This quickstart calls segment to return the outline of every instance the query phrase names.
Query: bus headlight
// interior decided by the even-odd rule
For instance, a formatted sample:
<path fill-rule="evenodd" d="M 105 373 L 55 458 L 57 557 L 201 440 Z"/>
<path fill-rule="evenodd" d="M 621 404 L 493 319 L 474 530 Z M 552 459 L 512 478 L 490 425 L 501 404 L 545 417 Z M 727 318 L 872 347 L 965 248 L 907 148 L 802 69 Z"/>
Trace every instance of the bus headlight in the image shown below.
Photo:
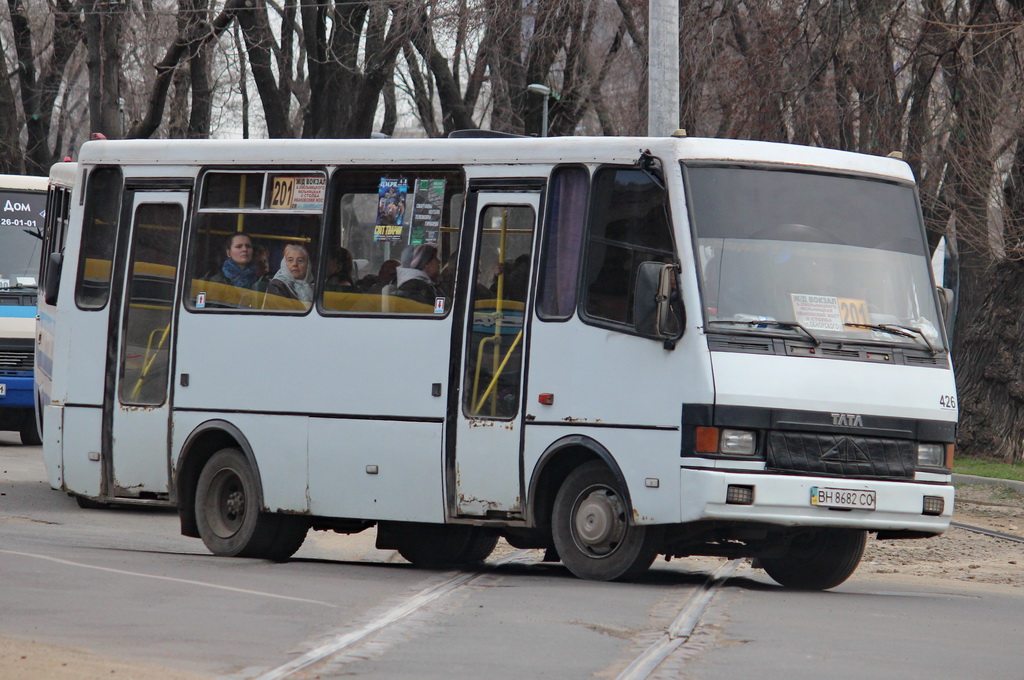
<path fill-rule="evenodd" d="M 747 456 L 756 454 L 756 438 L 755 433 L 751 431 L 732 429 L 722 429 L 719 446 L 719 453 L 726 455 L 742 455 Z"/>
<path fill-rule="evenodd" d="M 924 467 L 943 467 L 945 463 L 945 448 L 942 444 L 934 443 L 918 443 L 918 465 Z"/>

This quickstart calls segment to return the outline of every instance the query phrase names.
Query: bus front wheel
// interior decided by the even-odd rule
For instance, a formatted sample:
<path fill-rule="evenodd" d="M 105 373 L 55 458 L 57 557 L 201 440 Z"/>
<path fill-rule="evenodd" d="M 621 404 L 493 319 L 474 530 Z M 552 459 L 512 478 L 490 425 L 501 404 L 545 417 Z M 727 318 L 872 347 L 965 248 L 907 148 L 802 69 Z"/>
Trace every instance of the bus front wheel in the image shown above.
<path fill-rule="evenodd" d="M 631 512 L 619 481 L 609 468 L 600 461 L 593 461 L 577 468 L 567 476 L 556 496 L 552 516 L 552 539 L 563 564 L 577 577 L 593 580 L 630 580 L 644 573 L 652 563 L 657 553 L 655 528 L 630 524 L 629 517 Z"/>
<path fill-rule="evenodd" d="M 198 480 L 195 498 L 196 521 L 201 538 L 209 550 L 216 555 L 262 558 L 283 562 L 293 555 L 303 543 L 308 527 L 304 519 L 299 517 L 261 512 L 258 480 L 245 455 L 238 448 L 226 448 L 215 453 L 204 466 Z"/>
<path fill-rule="evenodd" d="M 866 543 L 866 531 L 846 529 L 819 528 L 807 530 L 794 539 L 788 551 L 782 557 L 762 558 L 759 563 L 769 576 L 781 585 L 789 588 L 807 590 L 823 590 L 838 586 L 851 576 L 861 561 Z"/>

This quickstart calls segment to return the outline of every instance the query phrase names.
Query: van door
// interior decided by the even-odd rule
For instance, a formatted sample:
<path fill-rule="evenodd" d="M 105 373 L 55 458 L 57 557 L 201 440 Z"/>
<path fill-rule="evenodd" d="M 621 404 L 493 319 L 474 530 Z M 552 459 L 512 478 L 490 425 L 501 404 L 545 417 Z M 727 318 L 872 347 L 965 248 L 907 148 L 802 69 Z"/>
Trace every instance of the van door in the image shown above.
<path fill-rule="evenodd" d="M 169 394 L 177 292 L 177 274 L 183 228 L 189 197 L 188 192 L 129 191 L 125 202 L 132 206 L 132 227 L 122 292 L 121 317 L 116 339 L 116 359 L 113 388 L 105 396 L 104 414 L 110 425 L 108 494 L 118 498 L 170 499 L 169 434 L 170 404 Z"/>
<path fill-rule="evenodd" d="M 540 210 L 541 190 L 523 191 L 479 191 L 472 194 L 467 206 L 475 206 L 475 246 L 468 296 L 469 300 L 463 339 L 463 365 L 454 450 L 449 449 L 449 480 L 453 480 L 455 515 L 509 517 L 521 515 L 523 507 L 523 485 L 521 463 L 523 368 L 528 342 L 528 304 L 533 267 L 534 235 Z"/>

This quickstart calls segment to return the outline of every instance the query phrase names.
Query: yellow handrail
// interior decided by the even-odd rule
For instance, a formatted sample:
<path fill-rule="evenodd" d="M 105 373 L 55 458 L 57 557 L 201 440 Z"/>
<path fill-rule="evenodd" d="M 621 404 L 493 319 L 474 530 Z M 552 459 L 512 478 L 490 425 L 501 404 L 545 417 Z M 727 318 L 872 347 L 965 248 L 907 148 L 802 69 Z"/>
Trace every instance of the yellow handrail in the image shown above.
<path fill-rule="evenodd" d="M 137 398 L 145 379 L 157 356 L 156 352 L 162 348 L 169 334 L 170 326 L 169 322 L 162 330 L 158 328 L 153 330 L 148 336 L 146 351 L 144 355 L 142 369 L 130 396 L 133 400 Z M 152 347 L 154 335 L 161 332 L 160 340 L 155 352 Z"/>
<path fill-rule="evenodd" d="M 484 337 L 479 344 L 473 386 L 473 395 L 471 403 L 475 403 L 477 399 L 483 355 L 486 345 L 495 342 L 500 339 L 500 336 Z M 480 406 L 471 412 L 474 416 L 479 412 Z M 484 400 L 488 394 L 485 391 Z"/>
<path fill-rule="evenodd" d="M 501 373 L 504 369 L 514 351 L 523 337 L 523 331 L 520 330 L 505 356 L 498 367 L 490 383 L 484 393 L 479 402 L 473 410 L 474 415 L 478 413 L 484 402 L 493 390 Z M 484 341 L 480 341 L 482 346 Z"/>

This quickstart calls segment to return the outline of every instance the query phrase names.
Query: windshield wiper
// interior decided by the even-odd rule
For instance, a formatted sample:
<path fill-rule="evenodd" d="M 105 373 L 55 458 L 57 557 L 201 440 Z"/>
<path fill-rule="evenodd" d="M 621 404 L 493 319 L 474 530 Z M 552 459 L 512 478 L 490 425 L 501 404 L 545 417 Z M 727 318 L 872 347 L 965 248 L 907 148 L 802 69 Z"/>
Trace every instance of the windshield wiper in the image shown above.
<path fill-rule="evenodd" d="M 817 346 L 821 346 L 821 341 L 800 323 L 793 321 L 781 321 L 769 319 L 763 320 L 710 320 L 707 325 L 716 324 L 739 325 L 755 327 L 762 326 L 777 326 L 785 328 L 798 329 L 801 331 Z"/>
<path fill-rule="evenodd" d="M 844 323 L 844 326 L 867 329 L 885 332 L 892 334 L 915 339 L 919 337 L 928 348 L 933 357 L 939 352 L 928 339 L 922 329 L 891 324 Z"/>

